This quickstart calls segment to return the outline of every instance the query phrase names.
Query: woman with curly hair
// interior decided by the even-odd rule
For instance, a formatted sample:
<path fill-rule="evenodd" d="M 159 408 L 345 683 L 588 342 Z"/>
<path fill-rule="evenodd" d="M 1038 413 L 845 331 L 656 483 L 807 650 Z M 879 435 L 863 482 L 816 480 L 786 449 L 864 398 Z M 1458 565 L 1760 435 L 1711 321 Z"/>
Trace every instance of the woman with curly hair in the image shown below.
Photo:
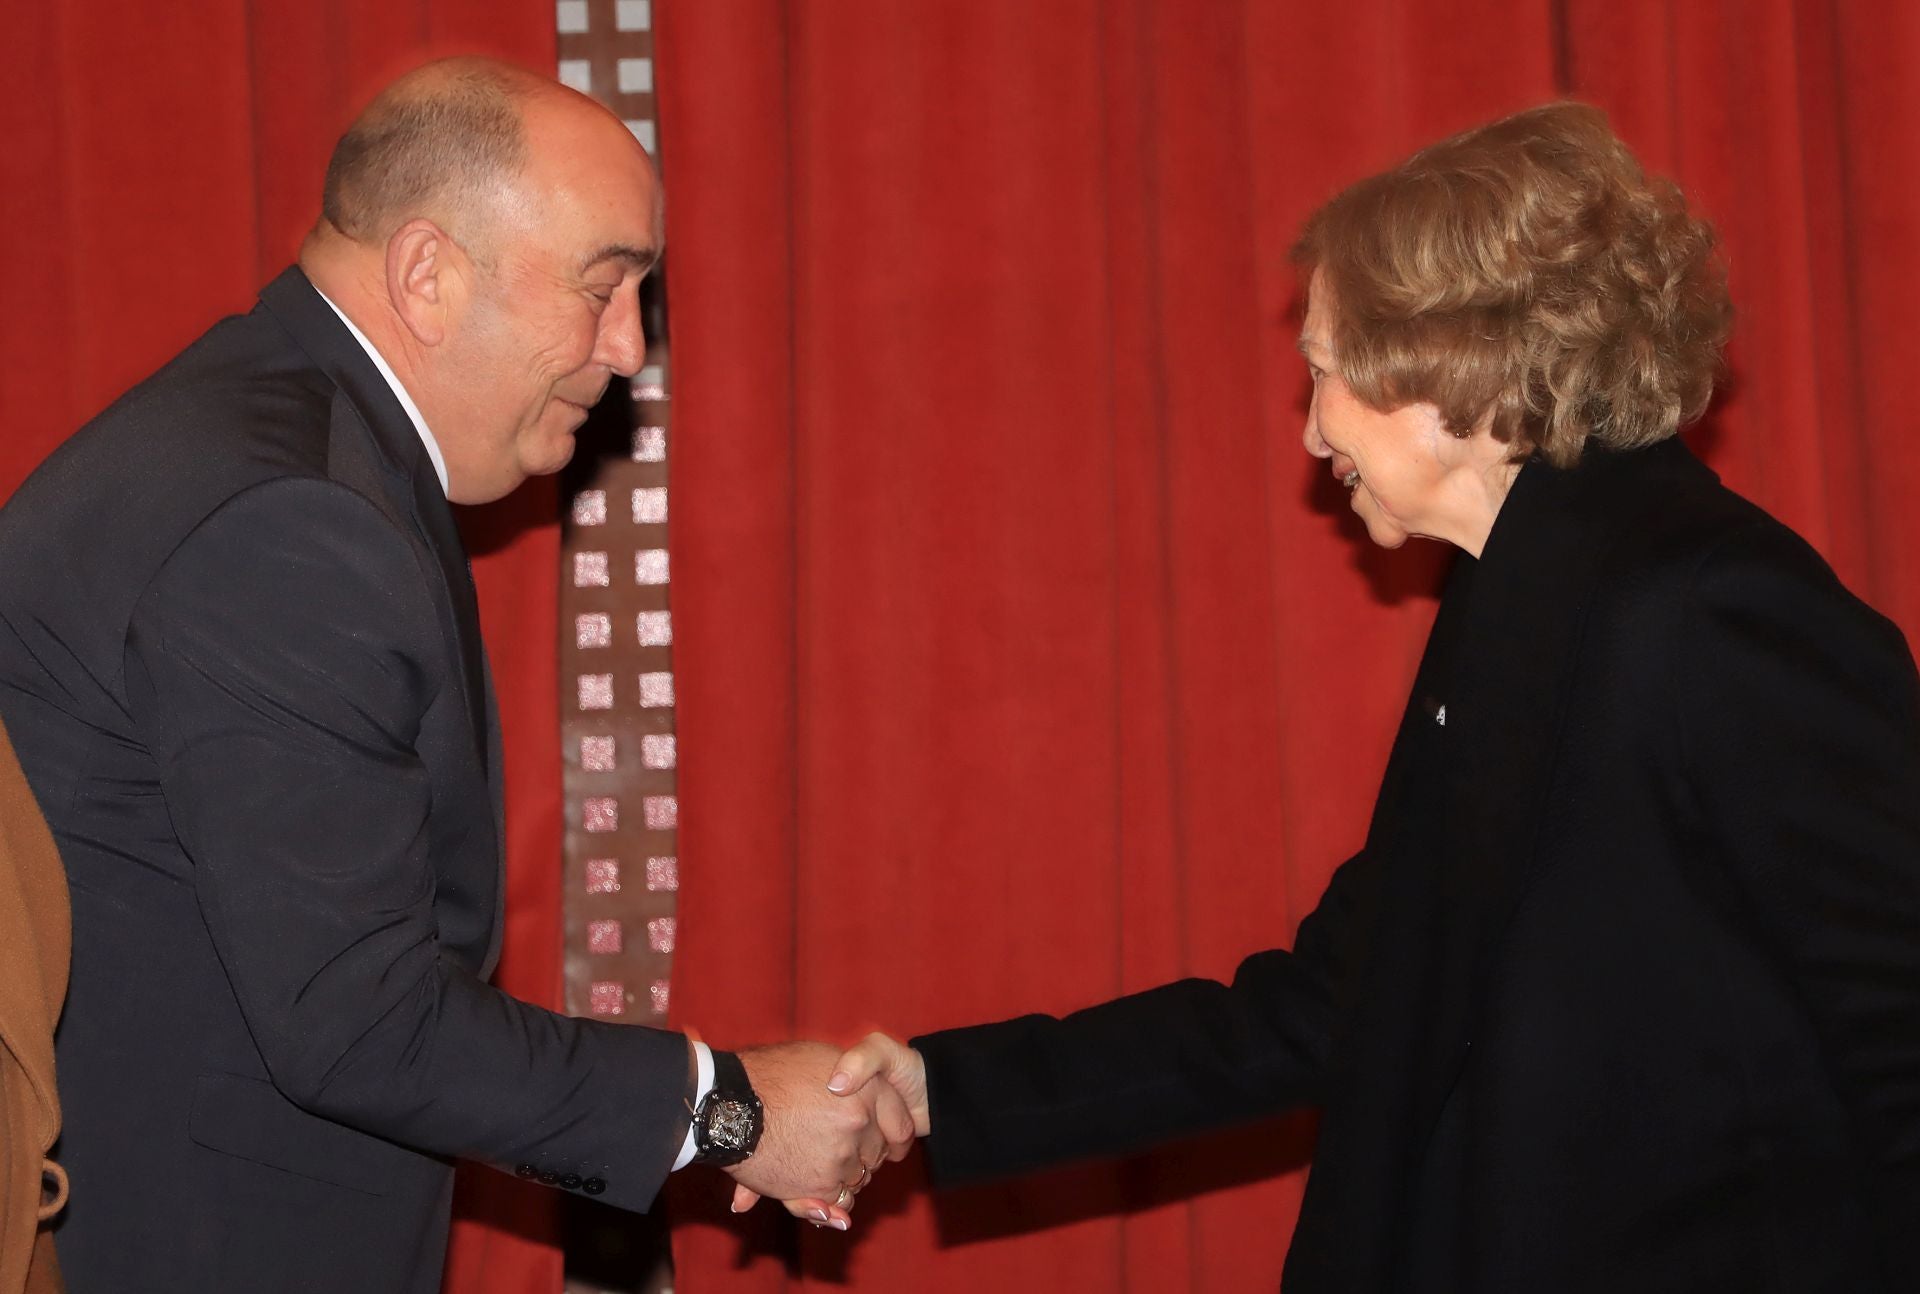
<path fill-rule="evenodd" d="M 1037 1016 L 895 1043 L 877 1034 L 843 1058 L 847 1089 L 880 1073 L 910 1096 L 938 1183 L 1003 1175 L 1316 1105 L 1323 1119 L 1283 1287 L 1305 1292 L 1823 1291 L 1880 1294 L 1920 1290 L 1920 687 L 1901 632 L 1849 593 L 1807 543 L 1721 483 L 1675 436 L 1708 404 L 1731 314 L 1712 234 L 1672 184 L 1648 178 L 1596 109 L 1557 103 L 1462 133 L 1344 191 L 1313 216 L 1297 248 L 1310 302 L 1299 343 L 1315 382 L 1304 447 L 1329 465 L 1376 544 L 1425 535 L 1459 548 L 1361 853 L 1341 867 L 1290 948 L 1248 957 L 1231 985 L 1189 980 L 1055 1019 Z"/>

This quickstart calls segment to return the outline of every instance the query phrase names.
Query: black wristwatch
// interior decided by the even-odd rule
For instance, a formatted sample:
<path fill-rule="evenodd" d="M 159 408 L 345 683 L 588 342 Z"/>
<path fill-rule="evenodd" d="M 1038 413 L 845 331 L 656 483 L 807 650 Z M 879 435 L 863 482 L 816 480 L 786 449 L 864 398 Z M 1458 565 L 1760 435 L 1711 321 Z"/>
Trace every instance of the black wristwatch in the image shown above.
<path fill-rule="evenodd" d="M 721 1167 L 739 1164 L 752 1156 L 763 1131 L 763 1105 L 752 1088 L 743 1065 L 736 1054 L 713 1049 L 714 1084 L 695 1111 L 692 1125 L 696 1152 L 693 1162 Z"/>

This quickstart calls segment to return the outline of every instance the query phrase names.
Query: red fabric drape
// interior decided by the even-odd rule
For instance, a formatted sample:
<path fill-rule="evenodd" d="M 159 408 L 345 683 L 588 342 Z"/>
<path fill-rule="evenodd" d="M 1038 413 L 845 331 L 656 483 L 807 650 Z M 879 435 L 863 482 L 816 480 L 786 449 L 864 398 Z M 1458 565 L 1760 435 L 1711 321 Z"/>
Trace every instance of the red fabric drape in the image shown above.
<path fill-rule="evenodd" d="M 316 211 L 326 155 L 353 113 L 391 75 L 440 52 L 490 52 L 548 72 L 554 61 L 554 8 L 545 2 L 503 5 L 486 0 L 344 0 L 318 5 L 223 0 L 159 5 L 116 0 L 37 0 L 4 8 L 5 77 L 0 77 L 0 422 L 0 498 L 68 433 L 226 313 L 248 309 L 257 289 L 290 260 Z M 508 930 L 498 983 L 528 1000 L 559 1005 L 561 792 L 555 692 L 558 537 L 550 482 L 467 519 L 505 732 L 509 799 Z M 551 1194 L 485 1170 L 464 1170 L 447 1288 L 462 1291 L 559 1289 Z"/>
<path fill-rule="evenodd" d="M 1740 316 L 1731 393 L 1694 440 L 1728 478 L 1810 536 L 1860 592 L 1920 635 L 1920 462 L 1901 383 L 1920 341 L 1906 298 L 1920 275 L 1920 89 L 1906 71 L 1920 52 L 1920 11 L 1901 0 L 1648 0 L 1118 2 L 665 0 L 656 6 L 663 160 L 670 196 L 675 388 L 674 537 L 683 865 L 675 1014 L 719 1042 L 928 1028 L 1079 1005 L 1185 974 L 1228 975 L 1243 953 L 1285 941 L 1358 840 L 1428 619 L 1442 553 L 1371 551 L 1298 435 L 1305 396 L 1286 250 L 1305 213 L 1339 186 L 1452 129 L 1564 93 L 1599 102 L 1652 166 L 1678 176 L 1724 232 Z M 1135 1160 L 936 1199 L 915 1191 L 918 1169 L 892 1170 L 863 1196 L 853 1242 L 763 1216 L 744 1233 L 716 1216 L 681 1229 L 679 1288 L 692 1293 L 821 1284 L 872 1289 L 1271 1290 L 1280 1268 L 1312 1138 L 1304 1119 Z M 717 1186 L 688 1175 L 688 1210 L 716 1213 Z"/>

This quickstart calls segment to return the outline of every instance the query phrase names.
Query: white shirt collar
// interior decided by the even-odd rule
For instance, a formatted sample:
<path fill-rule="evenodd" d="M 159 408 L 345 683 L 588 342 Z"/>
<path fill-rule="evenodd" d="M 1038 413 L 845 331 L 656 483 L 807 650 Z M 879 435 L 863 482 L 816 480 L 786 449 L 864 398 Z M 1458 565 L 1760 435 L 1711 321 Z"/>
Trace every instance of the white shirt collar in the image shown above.
<path fill-rule="evenodd" d="M 385 359 L 363 333 L 340 309 L 335 303 L 316 287 L 315 291 L 334 312 L 374 364 L 410 419 L 426 450 L 444 494 L 448 492 L 448 473 L 441 450 L 418 408 Z"/>

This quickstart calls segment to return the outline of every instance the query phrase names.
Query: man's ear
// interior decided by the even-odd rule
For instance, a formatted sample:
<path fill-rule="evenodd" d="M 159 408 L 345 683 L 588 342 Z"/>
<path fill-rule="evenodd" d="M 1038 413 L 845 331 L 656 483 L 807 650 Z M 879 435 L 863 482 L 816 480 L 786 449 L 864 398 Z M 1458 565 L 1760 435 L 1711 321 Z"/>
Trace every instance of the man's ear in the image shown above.
<path fill-rule="evenodd" d="M 453 241 L 436 223 L 423 217 L 412 220 L 397 229 L 386 244 L 385 285 L 393 310 L 418 343 L 424 346 L 437 346 L 444 338 L 452 315 L 465 286 L 466 259 Z"/>

